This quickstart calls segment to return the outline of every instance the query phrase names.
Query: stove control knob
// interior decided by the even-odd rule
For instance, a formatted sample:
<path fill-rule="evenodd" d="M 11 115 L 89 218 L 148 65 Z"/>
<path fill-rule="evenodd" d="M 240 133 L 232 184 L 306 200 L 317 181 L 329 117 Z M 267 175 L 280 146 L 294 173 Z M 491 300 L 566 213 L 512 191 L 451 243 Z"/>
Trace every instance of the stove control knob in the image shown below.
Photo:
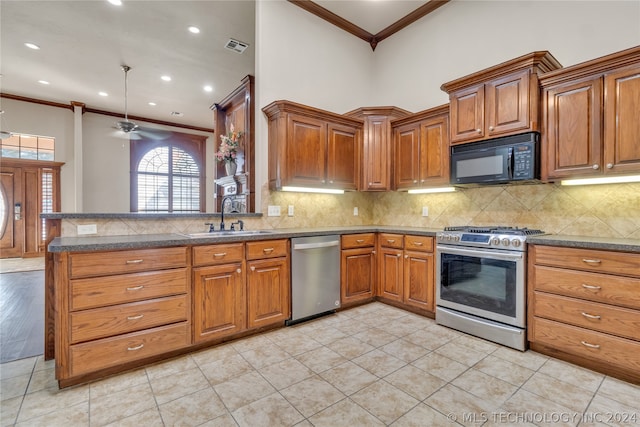
<path fill-rule="evenodd" d="M 502 241 L 501 241 L 504 246 L 509 246 L 510 242 L 508 238 L 503 238 Z"/>
<path fill-rule="evenodd" d="M 500 243 L 500 239 L 496 237 L 491 240 L 491 244 L 494 245 L 499 245 Z"/>
<path fill-rule="evenodd" d="M 511 243 L 514 247 L 517 247 L 521 246 L 521 241 L 517 239 L 513 239 L 512 238 Z"/>
<path fill-rule="evenodd" d="M 460 240 L 460 236 L 456 235 L 453 236 L 453 241 L 458 242 Z"/>
<path fill-rule="evenodd" d="M 449 241 L 451 240 L 452 236 L 449 234 L 448 233 L 445 237 L 446 240 Z"/>

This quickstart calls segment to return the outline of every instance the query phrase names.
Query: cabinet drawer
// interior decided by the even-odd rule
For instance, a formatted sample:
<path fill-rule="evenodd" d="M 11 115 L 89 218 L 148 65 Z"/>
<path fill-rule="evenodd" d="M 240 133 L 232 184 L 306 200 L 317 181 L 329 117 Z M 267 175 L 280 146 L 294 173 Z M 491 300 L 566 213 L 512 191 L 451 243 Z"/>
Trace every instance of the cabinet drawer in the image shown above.
<path fill-rule="evenodd" d="M 386 247 L 402 249 L 403 247 L 404 236 L 400 234 L 380 233 L 379 236 L 379 242 L 381 246 Z"/>
<path fill-rule="evenodd" d="M 375 233 L 364 233 L 360 234 L 342 235 L 341 239 L 342 249 L 357 248 L 371 246 L 375 245 Z"/>
<path fill-rule="evenodd" d="M 545 246 L 535 246 L 534 257 L 534 263 L 538 264 L 596 272 L 607 273 L 640 277 L 640 254 L 583 249 L 568 248 Z"/>
<path fill-rule="evenodd" d="M 247 260 L 283 257 L 288 255 L 288 245 L 289 241 L 285 239 L 280 240 L 272 240 L 251 242 L 247 242 L 246 245 L 247 254 L 246 256 Z"/>
<path fill-rule="evenodd" d="M 534 266 L 534 278 L 533 283 L 534 289 L 557 294 L 580 298 L 592 301 L 640 309 L 640 279 L 594 273 L 541 266 Z"/>
<path fill-rule="evenodd" d="M 235 262 L 239 262 L 243 260 L 244 256 L 244 243 L 233 243 L 231 244 L 210 245 L 202 246 L 197 246 L 193 247 L 193 266 L 211 265 Z"/>
<path fill-rule="evenodd" d="M 76 278 L 109 275 L 183 267 L 187 266 L 187 247 L 174 247 L 172 248 L 161 248 L 103 252 L 81 253 L 73 253 L 69 255 L 70 278 Z"/>
<path fill-rule="evenodd" d="M 635 372 L 640 372 L 640 342 L 634 341 L 605 334 L 540 318 L 534 317 L 532 327 L 533 335 L 531 340 L 569 353 L 604 362 Z"/>
<path fill-rule="evenodd" d="M 160 297 L 186 293 L 189 281 L 187 268 L 169 270 L 100 277 L 88 279 L 76 279 L 70 281 L 70 310 L 72 311 L 131 302 Z"/>
<path fill-rule="evenodd" d="M 590 329 L 640 341 L 640 311 L 617 307 L 605 304 L 590 302 L 573 298 L 535 292 L 534 315 Z"/>
<path fill-rule="evenodd" d="M 189 306 L 187 296 L 182 295 L 113 306 L 104 308 L 85 310 L 73 313 L 70 316 L 71 344 L 135 331 L 187 320 L 189 313 Z"/>
<path fill-rule="evenodd" d="M 165 326 L 119 336 L 73 345 L 69 348 L 70 368 L 70 376 L 76 376 L 156 355 L 185 347 L 190 344 L 190 327 L 188 321 L 177 324 Z"/>
<path fill-rule="evenodd" d="M 433 252 L 433 237 L 424 236 L 406 235 L 405 238 L 405 249 L 408 250 L 420 251 L 429 252 Z"/>

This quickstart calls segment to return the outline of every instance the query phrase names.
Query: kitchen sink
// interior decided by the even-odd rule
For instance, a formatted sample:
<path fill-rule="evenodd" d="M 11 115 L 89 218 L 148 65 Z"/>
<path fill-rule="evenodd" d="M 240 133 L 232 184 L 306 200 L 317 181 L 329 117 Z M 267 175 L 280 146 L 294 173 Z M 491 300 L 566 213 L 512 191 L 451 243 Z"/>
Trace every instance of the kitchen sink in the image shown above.
<path fill-rule="evenodd" d="M 274 231 L 266 230 L 250 230 L 234 231 L 229 230 L 225 231 L 202 232 L 198 233 L 184 234 L 186 236 L 192 238 L 204 238 L 209 237 L 213 238 L 217 237 L 240 236 L 250 236 L 257 235 L 270 234 Z"/>

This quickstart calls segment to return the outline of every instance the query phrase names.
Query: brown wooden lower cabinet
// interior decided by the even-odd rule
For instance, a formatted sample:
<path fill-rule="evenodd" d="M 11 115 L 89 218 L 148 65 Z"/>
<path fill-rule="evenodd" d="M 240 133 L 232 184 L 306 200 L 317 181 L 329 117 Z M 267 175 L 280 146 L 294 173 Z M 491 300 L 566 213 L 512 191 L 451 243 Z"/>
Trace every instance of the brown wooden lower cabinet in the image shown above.
<path fill-rule="evenodd" d="M 255 328 L 285 322 L 290 316 L 290 267 L 287 257 L 248 261 L 247 266 L 248 328 Z"/>
<path fill-rule="evenodd" d="M 375 244 L 376 238 L 375 233 L 363 233 L 365 234 L 343 235 L 341 238 L 341 303 L 343 306 L 373 299 L 376 280 L 376 265 L 377 267 Z"/>
<path fill-rule="evenodd" d="M 538 245 L 529 245 L 528 284 L 528 337 L 531 348 L 629 381 L 640 383 L 640 301 L 638 295 L 640 280 L 640 255 L 631 253 Z"/>

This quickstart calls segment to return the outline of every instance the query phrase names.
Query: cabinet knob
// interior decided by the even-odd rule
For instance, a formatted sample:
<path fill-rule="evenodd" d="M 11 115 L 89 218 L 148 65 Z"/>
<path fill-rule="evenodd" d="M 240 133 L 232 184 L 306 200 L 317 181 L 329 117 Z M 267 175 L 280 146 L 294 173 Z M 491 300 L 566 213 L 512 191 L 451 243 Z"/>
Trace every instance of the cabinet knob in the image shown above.
<path fill-rule="evenodd" d="M 415 180 L 413 182 L 414 184 L 418 182 L 419 181 Z"/>
<path fill-rule="evenodd" d="M 489 130 L 492 131 L 494 130 L 494 127 L 493 126 L 489 126 Z"/>
<path fill-rule="evenodd" d="M 332 180 L 330 180 L 329 183 L 332 184 L 335 182 Z"/>
<path fill-rule="evenodd" d="M 600 164 L 595 164 L 591 167 L 595 170 L 598 170 L 600 166 L 598 165 Z"/>
<path fill-rule="evenodd" d="M 326 182 L 326 180 L 322 180 L 321 183 L 325 184 Z"/>
<path fill-rule="evenodd" d="M 408 259 L 410 257 L 407 255 L 405 255 L 405 259 Z"/>
<path fill-rule="evenodd" d="M 373 185 L 372 182 L 369 182 L 368 185 L 371 186 Z"/>
<path fill-rule="evenodd" d="M 613 164 L 612 163 L 609 163 L 605 166 L 609 169 L 612 169 L 613 168 Z"/>
<path fill-rule="evenodd" d="M 422 178 L 421 183 L 424 183 L 426 181 L 423 179 Z"/>
<path fill-rule="evenodd" d="M 376 253 L 376 252 L 374 249 L 371 253 L 375 255 Z"/>
<path fill-rule="evenodd" d="M 250 267 L 251 271 L 255 271 L 255 266 L 252 266 Z"/>
<path fill-rule="evenodd" d="M 238 275 L 239 274 L 243 271 L 239 268 L 237 270 Z M 253 266 L 252 268 L 254 268 Z"/>
<path fill-rule="evenodd" d="M 403 254 L 397 254 L 397 256 L 399 259 L 402 255 Z"/>
<path fill-rule="evenodd" d="M 483 131 L 480 129 L 476 129 L 477 134 L 478 133 L 481 133 Z"/>

